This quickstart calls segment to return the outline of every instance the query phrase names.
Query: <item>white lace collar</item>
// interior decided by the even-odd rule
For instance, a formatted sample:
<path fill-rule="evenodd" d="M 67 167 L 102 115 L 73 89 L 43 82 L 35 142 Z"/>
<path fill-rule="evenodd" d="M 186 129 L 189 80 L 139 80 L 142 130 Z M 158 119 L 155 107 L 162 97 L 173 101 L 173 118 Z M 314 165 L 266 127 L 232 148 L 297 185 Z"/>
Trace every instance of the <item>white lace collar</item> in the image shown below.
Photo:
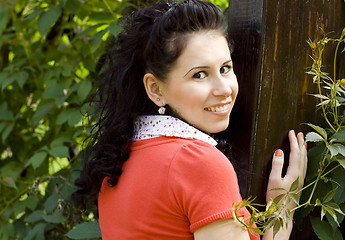
<path fill-rule="evenodd" d="M 133 140 L 135 141 L 163 136 L 174 137 L 178 137 L 188 139 L 194 139 L 203 141 L 215 146 L 217 143 L 213 138 L 199 130 L 188 124 L 176 118 L 170 116 L 164 115 L 144 115 L 139 117 L 135 120 L 134 127 L 134 133 Z"/>

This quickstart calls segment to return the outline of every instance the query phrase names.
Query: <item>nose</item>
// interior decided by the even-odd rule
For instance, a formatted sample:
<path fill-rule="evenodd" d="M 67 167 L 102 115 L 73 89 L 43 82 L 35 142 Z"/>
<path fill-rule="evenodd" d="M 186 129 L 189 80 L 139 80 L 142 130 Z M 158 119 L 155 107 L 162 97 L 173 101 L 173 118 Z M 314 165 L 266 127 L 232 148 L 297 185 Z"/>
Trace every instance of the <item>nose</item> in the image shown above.
<path fill-rule="evenodd" d="M 234 81 L 231 79 L 227 79 L 220 75 L 220 76 L 214 79 L 213 84 L 213 95 L 215 96 L 219 96 L 230 97 L 233 91 L 233 90 L 231 86 L 231 81 Z"/>

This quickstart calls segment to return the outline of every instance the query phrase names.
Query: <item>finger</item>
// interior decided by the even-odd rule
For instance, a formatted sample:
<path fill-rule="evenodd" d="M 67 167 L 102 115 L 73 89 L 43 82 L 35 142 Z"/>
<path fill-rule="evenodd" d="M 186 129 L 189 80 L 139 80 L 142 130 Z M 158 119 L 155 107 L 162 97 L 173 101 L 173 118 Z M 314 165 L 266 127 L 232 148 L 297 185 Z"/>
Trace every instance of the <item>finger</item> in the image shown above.
<path fill-rule="evenodd" d="M 307 143 L 305 143 L 305 141 L 304 134 L 301 132 L 297 134 L 297 138 L 300 151 L 301 156 L 300 165 L 302 173 L 304 172 L 304 176 L 305 174 L 305 173 L 307 165 Z"/>
<path fill-rule="evenodd" d="M 282 170 L 284 162 L 284 154 L 282 150 L 278 149 L 275 153 L 272 160 L 272 167 L 271 172 L 269 178 L 274 179 L 281 179 L 282 177 Z"/>
<path fill-rule="evenodd" d="M 305 141 L 304 134 L 301 132 L 297 134 L 297 139 L 300 150 L 304 150 L 303 151 L 307 149 L 307 147 Z"/>
<path fill-rule="evenodd" d="M 289 165 L 287 171 L 287 175 L 292 172 L 293 173 L 298 173 L 298 169 L 300 169 L 301 165 L 300 160 L 301 156 L 301 152 L 297 138 L 297 137 L 294 130 L 291 130 L 289 133 L 290 148 Z M 301 136 L 298 137 L 301 138 Z"/>
<path fill-rule="evenodd" d="M 299 143 L 298 139 L 294 130 L 290 130 L 288 134 L 290 145 L 291 152 L 298 150 L 297 151 L 299 150 Z M 299 138 L 301 137 L 300 135 Z"/>

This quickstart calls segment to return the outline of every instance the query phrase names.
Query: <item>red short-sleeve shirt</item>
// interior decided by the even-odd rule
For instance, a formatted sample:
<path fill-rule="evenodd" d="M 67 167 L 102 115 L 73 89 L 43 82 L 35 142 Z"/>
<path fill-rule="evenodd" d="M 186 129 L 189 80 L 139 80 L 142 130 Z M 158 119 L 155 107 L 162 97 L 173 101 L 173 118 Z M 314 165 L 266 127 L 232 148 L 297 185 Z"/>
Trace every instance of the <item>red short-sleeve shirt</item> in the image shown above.
<path fill-rule="evenodd" d="M 120 177 L 118 184 L 114 187 L 110 187 L 105 178 L 99 194 L 99 220 L 103 240 L 119 239 L 123 240 L 152 239 L 166 240 L 171 239 L 194 239 L 193 232 L 202 227 L 218 220 L 232 217 L 232 203 L 241 201 L 236 174 L 229 160 L 217 149 L 213 146 L 200 140 L 190 140 L 173 137 L 158 137 L 134 142 L 131 149 L 130 157 L 123 166 L 123 173 Z M 249 216 L 248 210 L 244 208 L 239 211 L 245 217 Z M 260 239 L 259 237 L 249 234 L 251 239 Z"/>

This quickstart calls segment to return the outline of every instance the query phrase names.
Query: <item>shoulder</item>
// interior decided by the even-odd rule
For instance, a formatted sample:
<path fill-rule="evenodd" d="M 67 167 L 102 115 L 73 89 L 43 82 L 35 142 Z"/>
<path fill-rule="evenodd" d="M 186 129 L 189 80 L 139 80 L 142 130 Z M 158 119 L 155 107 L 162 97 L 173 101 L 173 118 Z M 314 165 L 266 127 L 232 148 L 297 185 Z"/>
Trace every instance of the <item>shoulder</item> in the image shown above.
<path fill-rule="evenodd" d="M 201 171 L 203 170 L 208 171 L 221 171 L 224 167 L 226 171 L 233 171 L 233 168 L 228 158 L 214 146 L 205 142 L 197 140 L 191 140 L 187 141 L 181 142 L 175 157 L 174 158 L 173 166 L 176 165 L 176 167 L 182 166 L 187 169 L 192 169 Z"/>

